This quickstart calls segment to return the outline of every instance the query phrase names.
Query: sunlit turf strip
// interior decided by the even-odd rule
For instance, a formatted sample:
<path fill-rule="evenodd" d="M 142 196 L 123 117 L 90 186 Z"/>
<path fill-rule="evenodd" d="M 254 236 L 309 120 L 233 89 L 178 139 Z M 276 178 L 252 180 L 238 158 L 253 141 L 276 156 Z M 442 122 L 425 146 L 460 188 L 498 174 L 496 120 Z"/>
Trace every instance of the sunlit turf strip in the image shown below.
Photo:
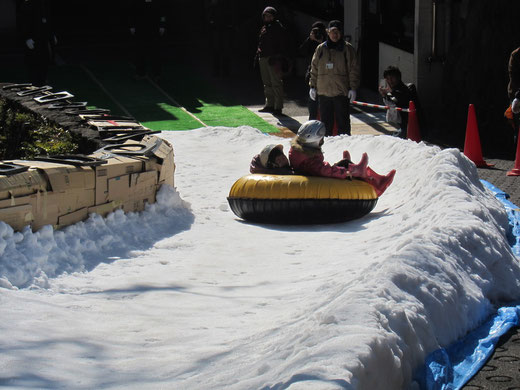
<path fill-rule="evenodd" d="M 256 128 L 261 131 L 266 133 L 279 132 L 279 129 L 265 121 L 261 118 L 243 106 L 224 106 L 217 104 L 209 104 L 201 101 L 202 105 L 201 112 L 196 114 L 201 120 L 209 126 L 215 126 L 236 127 L 246 125 Z"/>
<path fill-rule="evenodd" d="M 162 78 L 161 87 L 167 94 L 172 96 L 181 104 L 203 122 L 209 126 L 213 126 L 236 127 L 246 125 L 256 128 L 266 133 L 273 132 L 279 132 L 279 129 L 265 121 L 245 107 L 229 100 L 225 95 L 225 91 L 222 91 L 209 80 L 201 78 L 185 66 L 177 64 L 170 64 L 165 67 L 164 77 Z"/>

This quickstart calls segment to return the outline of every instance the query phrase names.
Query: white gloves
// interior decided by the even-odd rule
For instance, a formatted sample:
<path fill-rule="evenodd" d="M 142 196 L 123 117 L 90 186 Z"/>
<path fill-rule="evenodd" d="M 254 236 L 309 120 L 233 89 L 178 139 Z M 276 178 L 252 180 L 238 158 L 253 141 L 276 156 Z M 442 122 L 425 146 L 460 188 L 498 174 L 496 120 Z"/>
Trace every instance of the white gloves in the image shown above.
<path fill-rule="evenodd" d="M 314 101 L 316 101 L 317 93 L 316 88 L 310 88 L 309 93 L 309 97 Z"/>
<path fill-rule="evenodd" d="M 128 30 L 130 30 L 131 35 L 135 35 L 135 29 L 136 28 L 132 27 Z"/>
<path fill-rule="evenodd" d="M 357 93 L 356 90 L 352 90 L 351 88 L 348 93 L 348 97 L 351 103 L 356 100 Z"/>
<path fill-rule="evenodd" d="M 517 98 L 515 98 L 512 103 L 511 106 L 512 111 L 515 115 L 516 114 L 520 113 L 520 100 Z"/>
<path fill-rule="evenodd" d="M 31 50 L 35 49 L 34 48 L 34 40 L 30 38 L 26 40 L 26 43 L 25 41 L 27 47 Z"/>
<path fill-rule="evenodd" d="M 162 37 L 165 33 L 166 29 L 164 27 L 160 27 L 159 30 L 160 37 L 161 35 Z"/>

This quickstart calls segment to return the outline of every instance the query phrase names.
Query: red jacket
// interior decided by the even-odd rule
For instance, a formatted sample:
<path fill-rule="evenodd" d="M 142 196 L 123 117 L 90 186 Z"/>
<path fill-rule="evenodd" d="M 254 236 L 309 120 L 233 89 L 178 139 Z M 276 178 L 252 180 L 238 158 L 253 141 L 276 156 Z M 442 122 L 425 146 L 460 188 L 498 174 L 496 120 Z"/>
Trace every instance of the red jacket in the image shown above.
<path fill-rule="evenodd" d="M 305 148 L 301 145 L 297 143 L 295 138 L 291 143 L 291 148 L 289 151 L 289 157 L 290 163 L 296 174 L 327 177 L 342 179 L 346 179 L 349 175 L 347 169 L 341 166 L 331 165 L 327 162 L 324 161 L 324 157 L 321 149 Z"/>

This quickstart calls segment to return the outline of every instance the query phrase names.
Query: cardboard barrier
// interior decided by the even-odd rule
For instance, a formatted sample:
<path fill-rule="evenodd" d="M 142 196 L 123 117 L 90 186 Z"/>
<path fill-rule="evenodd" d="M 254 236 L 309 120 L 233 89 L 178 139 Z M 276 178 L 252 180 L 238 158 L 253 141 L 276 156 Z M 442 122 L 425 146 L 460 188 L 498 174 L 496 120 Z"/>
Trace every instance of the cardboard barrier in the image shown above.
<path fill-rule="evenodd" d="M 156 202 L 156 193 L 162 184 L 173 186 L 173 182 L 175 166 L 173 148 L 168 142 L 153 135 L 147 135 L 140 141 L 130 140 L 123 144 L 133 146 L 137 143 L 142 144 L 147 153 L 142 155 L 137 154 L 129 155 L 115 151 L 108 152 L 102 149 L 89 156 L 107 161 L 102 164 L 83 166 L 49 161 L 15 160 L 10 163 L 29 168 L 25 171 L 9 175 L 0 175 L 0 220 L 6 222 L 15 230 L 20 230 L 29 225 L 35 231 L 47 224 L 59 228 L 84 220 L 93 212 L 104 216 L 117 209 L 122 209 L 126 212 L 136 212 L 144 210 L 146 204 Z"/>

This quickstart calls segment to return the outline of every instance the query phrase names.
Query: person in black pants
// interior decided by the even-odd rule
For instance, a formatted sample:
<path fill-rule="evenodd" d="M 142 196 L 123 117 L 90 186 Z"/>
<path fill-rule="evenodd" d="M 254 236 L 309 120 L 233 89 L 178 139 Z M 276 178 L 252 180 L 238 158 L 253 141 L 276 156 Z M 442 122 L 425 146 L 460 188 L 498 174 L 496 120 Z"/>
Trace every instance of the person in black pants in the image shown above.
<path fill-rule="evenodd" d="M 49 66 L 53 59 L 53 53 L 57 40 L 52 28 L 52 23 L 49 0 L 22 0 L 17 3 L 17 19 L 18 29 L 24 44 L 25 52 L 25 59 L 28 71 L 29 81 L 36 86 L 41 86 L 46 85 Z"/>
<path fill-rule="evenodd" d="M 327 32 L 324 23 L 318 21 L 313 23 L 309 35 L 299 47 L 299 54 L 307 59 L 309 64 L 305 74 L 305 81 L 307 86 L 309 85 L 311 68 L 310 62 L 316 49 L 319 44 L 323 43 L 327 36 Z M 308 101 L 309 119 L 310 120 L 318 119 L 318 102 L 314 100 L 309 97 Z"/>
<path fill-rule="evenodd" d="M 334 20 L 329 23 L 327 31 L 327 39 L 317 47 L 312 59 L 309 86 L 309 95 L 311 99 L 318 101 L 321 120 L 326 126 L 326 135 L 334 135 L 334 124 L 336 120 L 338 133 L 351 135 L 350 110 L 350 102 L 355 101 L 360 82 L 360 71 L 356 52 L 352 45 L 343 39 L 342 24 L 339 20 Z"/>
<path fill-rule="evenodd" d="M 162 39 L 166 33 L 166 21 L 167 15 L 166 2 L 163 0 L 132 0 L 131 4 L 130 25 L 130 32 L 135 39 L 135 51 L 136 57 L 135 61 L 136 69 L 136 79 L 142 79 L 148 75 L 155 81 L 159 81 L 161 70 L 161 47 Z"/>

